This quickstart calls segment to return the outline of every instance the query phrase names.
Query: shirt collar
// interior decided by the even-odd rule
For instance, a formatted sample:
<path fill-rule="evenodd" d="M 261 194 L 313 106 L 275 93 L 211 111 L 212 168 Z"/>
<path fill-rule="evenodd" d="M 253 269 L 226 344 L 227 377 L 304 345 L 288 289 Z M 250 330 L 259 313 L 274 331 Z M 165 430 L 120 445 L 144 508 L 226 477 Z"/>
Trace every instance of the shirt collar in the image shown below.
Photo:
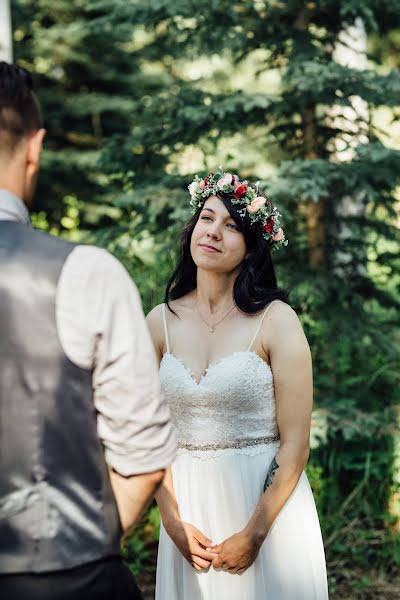
<path fill-rule="evenodd" d="M 4 189 L 0 189 L 0 220 L 18 221 L 29 226 L 30 220 L 28 211 L 22 200 L 11 192 Z"/>

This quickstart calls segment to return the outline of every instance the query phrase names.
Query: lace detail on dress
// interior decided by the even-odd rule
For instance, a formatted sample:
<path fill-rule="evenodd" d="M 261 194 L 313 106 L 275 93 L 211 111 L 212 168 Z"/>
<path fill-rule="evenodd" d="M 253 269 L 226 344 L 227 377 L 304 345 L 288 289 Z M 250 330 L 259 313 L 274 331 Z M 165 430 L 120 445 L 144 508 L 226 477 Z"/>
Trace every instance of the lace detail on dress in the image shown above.
<path fill-rule="evenodd" d="M 177 430 L 179 445 L 188 452 L 200 452 L 209 456 L 216 452 L 225 452 L 232 448 L 236 452 L 251 453 L 263 448 L 261 443 L 257 449 L 257 440 L 264 438 L 276 438 L 273 443 L 277 443 L 278 430 L 277 426 L 272 372 L 270 368 L 255 352 L 249 350 L 236 352 L 210 365 L 197 383 L 192 374 L 182 361 L 170 353 L 165 353 L 159 369 L 163 394 L 170 407 L 173 420 Z"/>

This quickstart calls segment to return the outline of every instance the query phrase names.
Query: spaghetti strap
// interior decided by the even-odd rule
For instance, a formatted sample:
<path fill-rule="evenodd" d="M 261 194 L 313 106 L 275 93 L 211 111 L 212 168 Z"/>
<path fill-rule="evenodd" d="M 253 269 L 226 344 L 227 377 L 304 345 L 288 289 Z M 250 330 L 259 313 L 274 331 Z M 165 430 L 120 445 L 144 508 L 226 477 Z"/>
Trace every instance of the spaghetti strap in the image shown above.
<path fill-rule="evenodd" d="M 163 319 L 164 329 L 165 338 L 167 350 L 167 353 L 170 354 L 170 345 L 169 340 L 167 323 L 166 318 L 166 308 L 165 303 L 163 303 L 162 308 Z"/>
<path fill-rule="evenodd" d="M 267 306 L 261 318 L 258 326 L 255 333 L 247 350 L 248 351 L 250 351 L 260 330 L 261 327 L 265 316 L 271 305 L 277 301 L 279 301 L 278 299 L 270 302 Z"/>

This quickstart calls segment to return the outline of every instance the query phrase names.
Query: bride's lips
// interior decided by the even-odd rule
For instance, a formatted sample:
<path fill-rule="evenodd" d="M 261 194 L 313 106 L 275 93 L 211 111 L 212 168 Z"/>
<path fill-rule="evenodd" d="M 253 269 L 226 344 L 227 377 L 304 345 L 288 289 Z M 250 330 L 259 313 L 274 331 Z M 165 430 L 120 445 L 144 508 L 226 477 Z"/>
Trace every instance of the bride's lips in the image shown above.
<path fill-rule="evenodd" d="M 212 253 L 215 252 L 221 252 L 221 251 L 214 247 L 206 244 L 199 244 L 199 247 L 203 249 L 204 251 Z"/>

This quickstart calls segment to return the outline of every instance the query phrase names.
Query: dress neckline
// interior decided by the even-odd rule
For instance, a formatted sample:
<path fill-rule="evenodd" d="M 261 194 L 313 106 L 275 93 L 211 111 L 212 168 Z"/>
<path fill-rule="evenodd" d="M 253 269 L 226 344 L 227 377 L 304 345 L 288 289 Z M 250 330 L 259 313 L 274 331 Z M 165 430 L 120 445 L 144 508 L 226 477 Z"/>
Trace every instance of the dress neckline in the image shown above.
<path fill-rule="evenodd" d="M 195 377 L 192 370 L 187 366 L 185 364 L 182 358 L 175 356 L 172 352 L 168 351 L 164 353 L 160 364 L 160 368 L 164 361 L 165 357 L 170 356 L 178 364 L 179 364 L 188 375 L 192 381 L 198 388 L 207 377 L 210 371 L 217 367 L 222 363 L 238 355 L 249 354 L 247 355 L 253 356 L 264 365 L 268 373 L 272 376 L 272 370 L 270 365 L 263 359 L 255 351 L 247 349 L 248 350 L 236 351 L 230 354 L 220 358 L 213 362 L 209 363 L 203 374 L 202 374 L 198 380 Z"/>

